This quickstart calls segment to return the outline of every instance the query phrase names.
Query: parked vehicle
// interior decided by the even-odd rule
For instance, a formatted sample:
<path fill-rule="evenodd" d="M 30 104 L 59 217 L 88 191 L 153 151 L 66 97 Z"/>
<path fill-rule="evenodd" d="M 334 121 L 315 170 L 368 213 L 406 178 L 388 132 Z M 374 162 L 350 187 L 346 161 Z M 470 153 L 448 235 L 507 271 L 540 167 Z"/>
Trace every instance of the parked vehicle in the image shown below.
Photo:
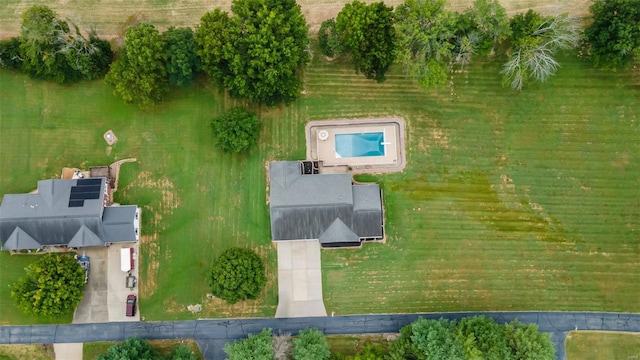
<path fill-rule="evenodd" d="M 85 284 L 88 283 L 90 268 L 90 257 L 84 255 L 79 257 L 77 255 L 75 256 L 76 260 L 82 268 L 85 273 Z"/>
<path fill-rule="evenodd" d="M 137 280 L 136 276 L 132 275 L 128 275 L 126 278 L 126 282 L 125 286 L 130 289 L 131 289 L 135 288 L 137 284 Z"/>
<path fill-rule="evenodd" d="M 132 295 L 128 295 L 126 305 L 126 316 L 131 317 L 135 316 L 136 312 L 137 303 L 137 299 L 136 295 L 130 294 Z"/>

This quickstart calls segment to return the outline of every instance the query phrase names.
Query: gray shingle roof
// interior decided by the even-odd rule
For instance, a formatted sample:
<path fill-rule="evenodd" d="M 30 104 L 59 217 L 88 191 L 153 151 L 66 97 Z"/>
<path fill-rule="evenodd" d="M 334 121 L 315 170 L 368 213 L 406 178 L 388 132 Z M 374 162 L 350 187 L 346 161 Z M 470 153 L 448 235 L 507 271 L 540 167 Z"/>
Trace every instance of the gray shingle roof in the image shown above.
<path fill-rule="evenodd" d="M 369 238 L 382 237 L 382 206 L 379 186 L 375 184 L 353 185 L 350 174 L 329 174 L 301 175 L 300 162 L 295 161 L 271 162 L 269 168 L 270 190 L 270 207 L 272 240 L 318 239 L 325 243 L 351 241 L 355 238 Z"/>
<path fill-rule="evenodd" d="M 94 178 L 98 188 L 97 199 L 93 198 L 84 199 L 81 206 L 70 206 L 70 200 L 73 193 L 72 189 L 80 179 L 67 180 L 59 179 L 42 180 L 38 182 L 38 192 L 33 194 L 5 194 L 0 205 L 0 239 L 3 250 L 28 249 L 33 249 L 45 246 L 55 246 L 64 245 L 72 247 L 91 246 L 101 246 L 106 242 L 135 241 L 135 233 L 132 231 L 128 233 L 112 231 L 103 225 L 103 213 L 112 213 L 109 207 L 104 208 L 104 196 L 106 189 L 106 178 Z M 130 206 L 134 209 L 123 210 L 119 220 L 115 224 L 122 227 L 125 220 L 125 215 L 129 216 L 129 223 L 132 230 L 136 206 Z"/>

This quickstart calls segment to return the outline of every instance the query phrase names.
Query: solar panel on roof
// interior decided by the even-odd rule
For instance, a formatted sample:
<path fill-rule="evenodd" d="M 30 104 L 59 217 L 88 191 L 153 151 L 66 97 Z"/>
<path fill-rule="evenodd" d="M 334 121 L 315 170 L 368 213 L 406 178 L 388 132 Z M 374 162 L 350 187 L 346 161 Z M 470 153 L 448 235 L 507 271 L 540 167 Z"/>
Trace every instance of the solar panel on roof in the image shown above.
<path fill-rule="evenodd" d="M 100 185 L 102 181 L 102 178 L 90 178 L 86 179 L 78 179 L 76 183 L 77 186 L 96 185 Z"/>
<path fill-rule="evenodd" d="M 84 200 L 69 200 L 68 207 L 80 207 L 84 206 Z"/>

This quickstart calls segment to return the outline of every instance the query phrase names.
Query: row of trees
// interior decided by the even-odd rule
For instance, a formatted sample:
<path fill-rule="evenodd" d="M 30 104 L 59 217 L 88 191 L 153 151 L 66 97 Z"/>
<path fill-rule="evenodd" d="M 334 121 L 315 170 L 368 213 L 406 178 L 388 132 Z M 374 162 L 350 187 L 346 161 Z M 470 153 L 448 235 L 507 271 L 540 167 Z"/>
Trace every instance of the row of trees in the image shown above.
<path fill-rule="evenodd" d="M 555 360 L 555 349 L 549 334 L 539 332 L 536 324 L 525 325 L 516 320 L 502 325 L 496 323 L 493 319 L 482 316 L 464 318 L 458 322 L 444 319 L 436 320 L 426 320 L 421 318 L 401 329 L 400 336 L 385 348 L 379 345 L 366 344 L 360 353 L 353 355 L 344 355 L 337 353 L 331 353 L 329 344 L 322 333 L 316 329 L 304 329 L 293 339 L 288 335 L 273 335 L 271 329 L 266 329 L 257 335 L 252 334 L 246 339 L 226 345 L 225 350 L 231 360 L 304 359 L 325 360 L 329 359 L 346 360 L 382 359 L 391 360 L 421 359 L 440 360 L 471 360 L 490 359 L 513 360 Z"/>
<path fill-rule="evenodd" d="M 368 4 L 356 0 L 344 7 L 335 20 L 331 19 L 324 22 L 319 35 L 320 47 L 325 55 L 332 56 L 337 53 L 349 54 L 356 70 L 369 78 L 381 82 L 385 80 L 385 73 L 394 61 L 400 63 L 408 75 L 415 79 L 421 87 L 428 88 L 444 84 L 453 65 L 463 67 L 470 62 L 473 55 L 484 56 L 495 53 L 497 48 L 505 48 L 508 58 L 502 72 L 505 82 L 515 89 L 520 90 L 527 79 L 544 81 L 558 69 L 558 63 L 554 58 L 555 51 L 577 46 L 579 39 L 579 29 L 575 20 L 565 15 L 544 17 L 531 10 L 524 14 L 519 14 L 509 20 L 504 9 L 497 0 L 476 0 L 471 7 L 461 14 L 446 10 L 446 0 L 406 0 L 394 10 L 381 2 Z"/>
<path fill-rule="evenodd" d="M 448 71 L 454 66 L 464 67 L 475 55 L 503 54 L 508 58 L 502 70 L 505 83 L 518 90 L 529 80 L 544 81 L 558 69 L 557 51 L 574 47 L 584 38 L 596 66 L 613 69 L 627 65 L 640 56 L 640 11 L 636 0 L 596 0 L 590 8 L 594 19 L 581 36 L 576 20 L 565 15 L 543 16 L 531 10 L 508 19 L 505 10 L 497 0 L 478 0 L 462 14 L 446 10 L 446 0 L 406 0 L 395 9 L 380 2 L 367 4 L 357 0 L 345 5 L 336 18 L 323 23 L 318 37 L 322 51 L 327 56 L 342 54 L 350 57 L 357 71 L 381 83 L 392 63 L 397 62 L 425 89 L 445 83 Z M 233 0 L 230 14 L 219 9 L 205 14 L 195 32 L 188 28 L 170 29 L 161 34 L 150 24 L 140 24 L 126 30 L 124 47 L 107 75 L 107 81 L 125 101 L 148 105 L 161 100 L 168 92 L 168 84 L 183 85 L 189 83 L 202 68 L 217 85 L 235 97 L 247 99 L 253 103 L 272 105 L 292 102 L 302 90 L 301 69 L 309 60 L 307 25 L 296 0 Z M 106 72 L 112 57 L 110 44 L 97 38 L 94 32 L 80 31 L 78 26 L 58 18 L 54 12 L 45 6 L 35 6 L 23 13 L 22 37 L 0 42 L 0 65 L 21 69 L 36 77 L 62 82 L 101 78 Z"/>
<path fill-rule="evenodd" d="M 138 338 L 129 338 L 126 341 L 112 345 L 105 354 L 102 354 L 97 357 L 97 360 L 121 360 L 125 359 L 130 360 L 197 360 L 196 356 L 189 346 L 181 344 L 170 352 L 167 356 L 161 356 L 158 351 L 148 341 Z"/>

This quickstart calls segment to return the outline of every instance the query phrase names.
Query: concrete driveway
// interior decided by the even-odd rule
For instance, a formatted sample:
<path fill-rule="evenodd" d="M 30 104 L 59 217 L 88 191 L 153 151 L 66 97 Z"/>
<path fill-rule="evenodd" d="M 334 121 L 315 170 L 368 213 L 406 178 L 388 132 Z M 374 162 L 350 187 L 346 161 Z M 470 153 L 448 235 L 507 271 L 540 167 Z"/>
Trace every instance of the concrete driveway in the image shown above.
<path fill-rule="evenodd" d="M 318 240 L 295 240 L 293 241 L 280 241 L 276 242 L 278 257 L 278 277 L 279 301 L 276 313 L 276 318 L 310 317 L 328 316 L 323 302 L 322 289 L 320 246 Z"/>
<path fill-rule="evenodd" d="M 108 313 L 106 305 L 108 288 L 107 281 L 107 248 L 96 247 L 94 248 L 87 248 L 84 252 L 85 255 L 90 257 L 90 267 L 89 280 L 85 288 L 83 299 L 76 309 L 74 316 L 73 323 L 100 323 L 109 321 Z"/>
<path fill-rule="evenodd" d="M 120 254 L 122 248 L 128 248 L 133 247 L 136 257 L 132 274 L 138 278 L 138 260 L 137 256 L 139 248 L 138 244 L 126 243 L 128 244 L 117 244 L 111 245 L 108 249 L 108 259 L 107 270 L 108 286 L 107 305 L 109 322 L 140 321 L 139 301 L 138 304 L 138 309 L 135 316 L 131 317 L 126 317 L 126 299 L 128 295 L 133 294 L 138 296 L 138 285 L 133 289 L 126 288 L 126 280 L 127 272 L 121 271 L 121 259 Z"/>

